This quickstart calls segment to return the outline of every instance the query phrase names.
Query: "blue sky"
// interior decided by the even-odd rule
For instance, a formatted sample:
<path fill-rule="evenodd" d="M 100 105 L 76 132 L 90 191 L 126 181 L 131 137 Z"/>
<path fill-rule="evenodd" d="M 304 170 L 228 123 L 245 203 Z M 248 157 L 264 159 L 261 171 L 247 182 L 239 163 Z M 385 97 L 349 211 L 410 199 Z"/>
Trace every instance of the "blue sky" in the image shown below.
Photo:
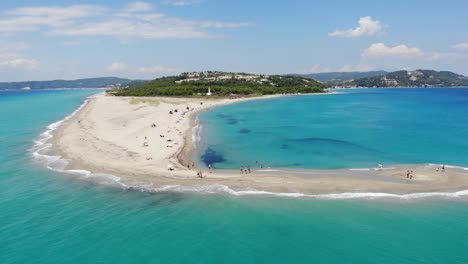
<path fill-rule="evenodd" d="M 0 4 L 0 81 L 13 81 L 59 79 L 70 79 L 103 76 L 116 76 L 132 78 L 150 79 L 165 75 L 172 75 L 184 71 L 217 70 L 274 74 L 337 71 L 350 71 L 415 69 L 419 68 L 452 71 L 468 75 L 468 30 L 467 1 L 319 1 L 224 1 L 220 0 L 94 1 L 2 0 Z"/>

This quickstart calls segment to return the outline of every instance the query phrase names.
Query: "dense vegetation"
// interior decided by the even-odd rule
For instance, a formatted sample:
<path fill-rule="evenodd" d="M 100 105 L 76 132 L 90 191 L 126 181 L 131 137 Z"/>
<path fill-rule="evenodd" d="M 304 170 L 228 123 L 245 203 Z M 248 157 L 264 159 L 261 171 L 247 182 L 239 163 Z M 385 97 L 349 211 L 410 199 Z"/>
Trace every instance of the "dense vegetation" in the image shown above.
<path fill-rule="evenodd" d="M 43 89 L 66 88 L 100 88 L 104 87 L 126 85 L 131 81 L 129 79 L 125 79 L 113 77 L 102 77 L 100 78 L 93 78 L 73 80 L 64 80 L 42 81 L 37 81 L 15 82 L 0 82 L 0 89 L 21 89 L 27 87 L 34 89 Z"/>
<path fill-rule="evenodd" d="M 383 76 L 379 76 L 359 79 L 353 81 L 348 84 L 360 87 L 441 87 L 464 86 L 468 86 L 468 78 L 464 76 L 447 71 L 420 70 L 412 71 L 407 71 L 403 70 L 389 73 Z"/>
<path fill-rule="evenodd" d="M 234 74 L 230 78 L 220 79 L 215 76 L 209 74 L 195 80 L 187 81 L 187 75 L 183 74 L 178 76 L 165 77 L 146 82 L 130 83 L 128 88 L 122 89 L 118 89 L 111 91 L 114 95 L 121 96 L 189 96 L 206 95 L 209 87 L 213 96 L 231 96 L 260 95 L 283 94 L 310 93 L 320 93 L 324 91 L 319 83 L 313 80 L 292 76 L 255 76 L 249 79 L 245 79 L 234 77 L 240 75 Z"/>

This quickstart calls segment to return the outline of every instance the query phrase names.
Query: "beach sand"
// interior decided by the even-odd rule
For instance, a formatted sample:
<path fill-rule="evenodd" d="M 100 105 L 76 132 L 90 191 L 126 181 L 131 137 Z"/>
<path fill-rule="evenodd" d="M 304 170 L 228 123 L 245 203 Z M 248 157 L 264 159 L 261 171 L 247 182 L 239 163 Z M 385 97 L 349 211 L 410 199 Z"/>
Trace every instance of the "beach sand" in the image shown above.
<path fill-rule="evenodd" d="M 204 179 L 197 178 L 197 168 L 188 169 L 187 164 L 195 163 L 192 140 L 192 130 L 198 112 L 207 110 L 212 107 L 256 98 L 236 99 L 166 98 L 158 97 L 145 98 L 117 97 L 105 94 L 98 94 L 90 98 L 88 103 L 75 115 L 60 126 L 54 133 L 52 141 L 55 151 L 71 162 L 66 169 L 88 170 L 93 173 L 103 173 L 115 175 L 127 181 L 147 182 L 153 186 L 165 186 L 169 185 L 192 186 L 224 185 L 234 190 L 254 189 L 261 191 L 288 193 L 321 194 L 351 192 L 379 192 L 399 194 L 418 192 L 453 191 L 468 189 L 468 171 L 461 168 L 447 168 L 444 172 L 436 170 L 437 165 L 396 165 L 392 168 L 360 170 L 297 170 L 283 169 L 267 170 L 253 169 L 251 174 L 241 174 L 237 171 L 223 171 L 215 170 L 211 173 L 204 169 Z M 406 179 L 406 170 L 413 170 L 413 179 Z"/>

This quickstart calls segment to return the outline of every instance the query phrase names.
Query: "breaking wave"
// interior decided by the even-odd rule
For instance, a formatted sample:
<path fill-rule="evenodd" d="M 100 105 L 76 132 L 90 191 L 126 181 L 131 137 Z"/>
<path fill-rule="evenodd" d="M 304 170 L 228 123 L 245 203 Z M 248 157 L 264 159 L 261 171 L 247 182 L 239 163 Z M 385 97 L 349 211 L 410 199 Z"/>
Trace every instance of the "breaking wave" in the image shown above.
<path fill-rule="evenodd" d="M 329 200 L 362 199 L 370 200 L 379 199 L 400 199 L 407 200 L 411 199 L 440 198 L 456 199 L 465 197 L 468 198 L 468 190 L 457 191 L 453 192 L 433 192 L 402 194 L 381 193 L 371 192 L 362 192 L 358 193 L 352 192 L 321 194 L 287 193 L 273 192 L 256 190 L 251 188 L 235 190 L 225 185 L 219 184 L 196 186 L 166 185 L 162 186 L 154 186 L 152 183 L 139 181 L 129 181 L 110 174 L 98 173 L 93 173 L 87 170 L 71 169 L 66 169 L 70 162 L 62 157 L 52 153 L 52 145 L 49 141 L 53 138 L 53 132 L 65 122 L 74 116 L 88 104 L 89 97 L 72 113 L 61 120 L 48 125 L 46 131 L 41 134 L 30 150 L 34 159 L 45 166 L 50 170 L 75 176 L 77 176 L 82 179 L 90 180 L 94 183 L 121 188 L 127 190 L 135 190 L 152 193 L 165 192 L 198 193 L 196 194 L 223 194 L 235 196 L 253 196 L 257 195 L 266 196 L 316 199 Z M 193 142 L 199 142 L 201 127 L 197 121 L 198 125 L 193 128 L 192 133 Z M 449 165 L 445 165 L 446 168 L 454 168 L 468 170 L 467 168 Z M 372 170 L 377 168 L 356 168 L 350 170 Z M 441 166 L 437 164 L 427 164 L 431 166 Z M 266 169 L 262 171 L 277 171 L 275 170 Z"/>

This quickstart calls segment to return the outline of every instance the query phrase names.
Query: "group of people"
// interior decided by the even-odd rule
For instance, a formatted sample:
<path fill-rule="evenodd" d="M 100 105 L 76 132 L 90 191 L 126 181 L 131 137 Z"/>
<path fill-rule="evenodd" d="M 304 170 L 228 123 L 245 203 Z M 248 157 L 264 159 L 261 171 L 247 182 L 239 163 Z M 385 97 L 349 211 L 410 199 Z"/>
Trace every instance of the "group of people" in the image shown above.
<path fill-rule="evenodd" d="M 444 172 L 445 172 L 445 165 L 442 165 L 440 168 L 441 171 Z M 437 167 L 436 171 L 438 172 L 439 171 L 439 167 Z"/>
<path fill-rule="evenodd" d="M 192 160 L 192 162 L 187 164 L 187 168 L 190 170 L 193 168 L 195 168 L 195 164 Z"/>
<path fill-rule="evenodd" d="M 413 179 L 413 171 L 407 170 L 406 177 L 407 181 L 409 179 Z"/>
<path fill-rule="evenodd" d="M 203 174 L 205 173 L 201 170 L 197 170 L 197 177 L 201 179 L 207 177 Z M 187 164 L 187 168 L 190 170 L 191 170 L 195 168 L 195 164 L 192 160 L 192 162 Z M 211 165 L 209 165 L 209 169 L 211 173 Z"/>

